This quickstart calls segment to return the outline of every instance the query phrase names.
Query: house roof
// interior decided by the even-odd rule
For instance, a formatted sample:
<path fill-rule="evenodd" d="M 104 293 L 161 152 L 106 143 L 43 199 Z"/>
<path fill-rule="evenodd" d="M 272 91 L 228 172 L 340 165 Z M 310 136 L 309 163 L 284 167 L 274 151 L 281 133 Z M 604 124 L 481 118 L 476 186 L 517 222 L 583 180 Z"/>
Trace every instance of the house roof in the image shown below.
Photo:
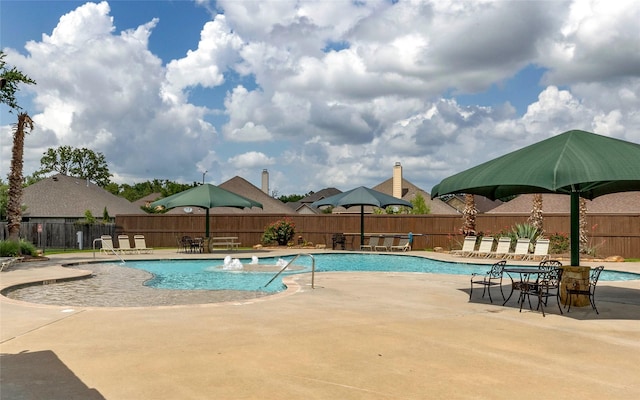
<path fill-rule="evenodd" d="M 485 213 L 489 211 L 504 203 L 499 200 L 491 200 L 483 196 L 477 195 L 473 195 L 476 208 L 479 213 Z M 462 213 L 466 205 L 465 199 L 465 195 L 459 195 L 457 194 L 452 196 L 444 202 L 456 209 L 460 213 Z"/>
<path fill-rule="evenodd" d="M 304 198 L 300 200 L 300 203 L 312 203 L 319 200 L 330 197 L 337 194 L 342 193 L 342 191 L 336 188 L 333 187 L 329 188 L 325 188 L 319 191 L 309 195 Z"/>
<path fill-rule="evenodd" d="M 411 202 L 415 198 L 418 193 L 421 194 L 430 210 L 430 214 L 457 214 L 456 209 L 450 206 L 439 199 L 431 199 L 429 193 L 421 189 L 406 179 L 402 179 L 402 191 L 403 195 L 402 199 Z M 393 177 L 372 188 L 373 189 L 392 196 L 393 194 Z M 335 207 L 332 212 L 345 214 L 352 213 L 360 213 L 360 207 L 352 207 L 348 209 L 341 207 Z M 342 192 L 334 188 L 329 188 L 314 194 L 315 195 L 324 191 L 328 191 L 333 190 L 333 193 L 327 192 L 322 197 L 318 197 L 317 200 L 328 197 Z M 373 213 L 373 207 L 365 206 L 364 209 L 364 213 Z"/>
<path fill-rule="evenodd" d="M 22 202 L 26 207 L 23 217 L 33 217 L 83 218 L 88 209 L 95 218 L 102 218 L 105 207 L 111 218 L 119 214 L 141 214 L 145 213 L 138 206 L 121 197 L 115 195 L 84 179 L 72 177 L 61 174 L 57 174 L 51 177 L 43 179 L 25 188 L 23 192 Z"/>
<path fill-rule="evenodd" d="M 430 214 L 457 214 L 456 209 L 450 206 L 438 198 L 432 199 L 429 193 L 421 189 L 409 181 L 403 178 L 402 181 L 402 199 L 411 202 L 415 198 L 418 193 L 424 198 L 426 204 L 430 209 Z M 389 195 L 393 195 L 393 178 L 386 180 L 373 188 L 373 189 Z"/>
<path fill-rule="evenodd" d="M 627 192 L 615 193 L 598 197 L 593 200 L 587 200 L 587 212 L 592 213 L 607 213 L 640 214 L 640 192 L 636 191 L 634 192 Z M 490 213 L 530 213 L 533 202 L 533 194 L 523 194 L 487 212 Z M 570 196 L 561 194 L 543 194 L 543 214 L 566 213 L 570 213 Z"/>
<path fill-rule="evenodd" d="M 210 209 L 210 215 L 219 214 L 258 213 L 295 214 L 296 212 L 279 200 L 268 195 L 258 188 L 247 181 L 243 178 L 237 176 L 217 186 L 234 193 L 256 201 L 263 205 L 263 209 L 258 208 L 242 209 L 231 207 L 215 207 Z M 167 211 L 167 214 L 205 214 L 206 210 L 196 207 L 177 207 Z M 148 202 L 152 202 L 162 197 L 160 193 L 154 193 L 136 201 L 141 207 Z"/>
<path fill-rule="evenodd" d="M 210 213 L 217 214 L 246 213 L 264 213 L 287 214 L 295 214 L 295 211 L 286 206 L 283 202 L 266 194 L 259 188 L 255 186 L 243 178 L 236 176 L 217 186 L 232 192 L 263 204 L 263 208 L 240 209 L 229 207 L 219 207 L 211 209 Z"/>

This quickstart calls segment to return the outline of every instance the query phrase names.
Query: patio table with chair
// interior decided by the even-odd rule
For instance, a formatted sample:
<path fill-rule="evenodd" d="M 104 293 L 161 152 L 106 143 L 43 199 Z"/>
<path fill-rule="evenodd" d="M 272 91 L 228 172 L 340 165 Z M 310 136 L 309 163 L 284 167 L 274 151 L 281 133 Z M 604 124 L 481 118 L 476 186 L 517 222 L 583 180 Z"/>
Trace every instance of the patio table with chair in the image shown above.
<path fill-rule="evenodd" d="M 547 270 L 540 268 L 537 266 L 530 267 L 522 266 L 516 267 L 507 267 L 502 270 L 511 280 L 511 289 L 510 293 L 505 300 L 503 304 L 504 306 L 508 302 L 516 290 L 520 291 L 518 301 L 518 305 L 524 300 L 523 291 L 531 290 L 530 286 L 535 284 L 535 280 L 533 283 L 531 280 L 533 275 L 537 278 L 539 274 L 543 273 Z"/>
<path fill-rule="evenodd" d="M 537 297 L 538 302 L 536 310 L 540 309 L 545 317 L 545 308 L 549 297 L 555 297 L 560 313 L 563 314 L 560 302 L 560 282 L 562 275 L 562 268 L 555 266 L 548 267 L 544 264 L 536 267 L 523 267 L 505 268 L 504 271 L 509 277 L 512 283 L 512 288 L 510 293 L 503 305 L 507 303 L 515 290 L 519 290 L 518 304 L 521 313 L 524 302 L 528 300 L 529 308 L 532 309 L 531 296 Z M 513 278 L 517 275 L 518 279 Z"/>

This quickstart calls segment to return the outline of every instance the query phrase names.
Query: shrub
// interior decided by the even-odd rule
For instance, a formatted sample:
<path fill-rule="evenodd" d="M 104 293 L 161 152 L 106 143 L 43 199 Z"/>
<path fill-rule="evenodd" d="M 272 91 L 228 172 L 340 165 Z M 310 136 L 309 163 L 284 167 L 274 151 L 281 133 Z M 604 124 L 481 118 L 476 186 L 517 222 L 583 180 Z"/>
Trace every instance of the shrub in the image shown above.
<path fill-rule="evenodd" d="M 7 240 L 5 241 L 0 241 L 0 256 L 5 257 L 13 257 L 21 255 L 28 255 L 35 256 L 37 255 L 37 251 L 35 247 L 32 243 L 21 240 L 17 242 Z"/>
<path fill-rule="evenodd" d="M 294 237 L 295 233 L 295 225 L 293 221 L 288 218 L 284 218 L 284 219 L 277 221 L 266 227 L 261 240 L 263 244 L 268 244 L 276 242 L 280 245 L 287 245 L 292 238 Z"/>
<path fill-rule="evenodd" d="M 569 238 L 566 234 L 562 233 L 555 233 L 550 235 L 549 240 L 550 238 L 550 253 L 555 254 L 559 254 L 566 253 L 569 249 L 569 245 L 570 243 Z"/>

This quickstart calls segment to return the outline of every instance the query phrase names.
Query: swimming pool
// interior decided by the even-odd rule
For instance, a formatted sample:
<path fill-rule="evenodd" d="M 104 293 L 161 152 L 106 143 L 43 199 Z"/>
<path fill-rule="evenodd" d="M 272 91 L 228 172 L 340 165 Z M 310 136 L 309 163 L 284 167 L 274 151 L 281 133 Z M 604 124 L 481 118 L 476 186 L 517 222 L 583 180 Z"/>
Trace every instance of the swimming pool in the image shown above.
<path fill-rule="evenodd" d="M 312 261 L 311 257 L 299 257 L 293 264 L 294 270 L 287 269 L 277 280 L 264 287 L 280 268 L 273 268 L 293 260 L 293 256 L 238 259 L 241 267 L 230 265 L 229 260 L 185 260 L 129 261 L 123 266 L 148 271 L 154 276 L 145 282 L 146 286 L 163 289 L 184 290 L 229 290 L 278 292 L 286 288 L 282 281 L 282 276 L 311 272 Z M 351 254 L 314 254 L 316 272 L 356 271 L 437 273 L 444 274 L 469 275 L 474 272 L 483 273 L 489 269 L 487 265 L 447 262 L 409 255 L 373 254 L 355 253 Z M 612 281 L 640 279 L 640 274 L 605 270 L 599 279 Z"/>

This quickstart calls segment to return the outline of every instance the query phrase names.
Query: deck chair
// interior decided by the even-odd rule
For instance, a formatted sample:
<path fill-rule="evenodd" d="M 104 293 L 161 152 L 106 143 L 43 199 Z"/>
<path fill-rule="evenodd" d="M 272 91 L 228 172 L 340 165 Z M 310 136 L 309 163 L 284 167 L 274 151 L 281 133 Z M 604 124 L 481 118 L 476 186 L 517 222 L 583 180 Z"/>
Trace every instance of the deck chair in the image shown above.
<path fill-rule="evenodd" d="M 392 245 L 390 248 L 391 251 L 402 251 L 406 252 L 411 250 L 411 247 L 408 238 L 401 238 L 398 243 L 397 245 Z"/>
<path fill-rule="evenodd" d="M 9 268 L 13 265 L 23 260 L 23 257 L 3 257 L 0 261 L 1 261 L 0 266 L 0 272 L 4 270 L 5 268 Z"/>
<path fill-rule="evenodd" d="M 530 238 L 519 238 L 516 243 L 516 247 L 513 253 L 508 253 L 505 258 L 508 259 L 513 259 L 518 258 L 522 259 L 528 255 L 530 242 Z"/>
<path fill-rule="evenodd" d="M 130 241 L 128 235 L 118 235 L 118 239 L 119 249 L 118 249 L 122 254 L 135 252 L 135 249 L 131 248 Z"/>
<path fill-rule="evenodd" d="M 135 251 L 139 253 L 140 254 L 144 253 L 149 254 L 153 252 L 153 248 L 150 248 L 146 246 L 146 241 L 144 235 L 134 235 L 134 239 Z"/>
<path fill-rule="evenodd" d="M 478 250 L 472 252 L 467 256 L 472 257 L 479 257 L 483 256 L 484 257 L 488 257 L 490 254 L 493 248 L 494 239 L 495 238 L 486 236 L 481 239 L 481 241 Z"/>
<path fill-rule="evenodd" d="M 113 244 L 113 240 L 111 236 L 109 235 L 102 235 L 101 238 L 101 245 L 102 245 L 100 250 L 101 252 L 106 254 L 108 253 L 112 254 L 116 252 L 116 251 Z"/>
<path fill-rule="evenodd" d="M 539 257 L 541 258 L 540 261 L 544 261 L 549 258 L 549 253 L 550 239 L 538 239 L 536 242 L 534 252 L 523 257 L 523 260 L 535 260 Z"/>
<path fill-rule="evenodd" d="M 488 256 L 488 258 L 494 257 L 499 258 L 497 257 L 503 258 L 509 253 L 511 244 L 511 238 L 507 236 L 501 236 L 498 240 L 495 251 L 491 252 Z"/>
<path fill-rule="evenodd" d="M 461 250 L 455 250 L 450 252 L 451 255 L 456 255 L 465 257 L 469 254 L 475 250 L 475 245 L 477 240 L 477 236 L 467 236 L 464 240 L 463 245 Z"/>
<path fill-rule="evenodd" d="M 391 246 L 392 246 L 394 241 L 394 237 L 392 236 L 388 236 L 384 238 L 383 243 L 378 245 L 374 246 L 375 251 L 390 251 Z"/>
<path fill-rule="evenodd" d="M 361 250 L 366 250 L 373 251 L 375 246 L 377 246 L 379 243 L 379 237 L 377 236 L 372 236 L 371 238 L 370 236 L 368 243 L 366 244 L 362 244 L 360 247 Z"/>

